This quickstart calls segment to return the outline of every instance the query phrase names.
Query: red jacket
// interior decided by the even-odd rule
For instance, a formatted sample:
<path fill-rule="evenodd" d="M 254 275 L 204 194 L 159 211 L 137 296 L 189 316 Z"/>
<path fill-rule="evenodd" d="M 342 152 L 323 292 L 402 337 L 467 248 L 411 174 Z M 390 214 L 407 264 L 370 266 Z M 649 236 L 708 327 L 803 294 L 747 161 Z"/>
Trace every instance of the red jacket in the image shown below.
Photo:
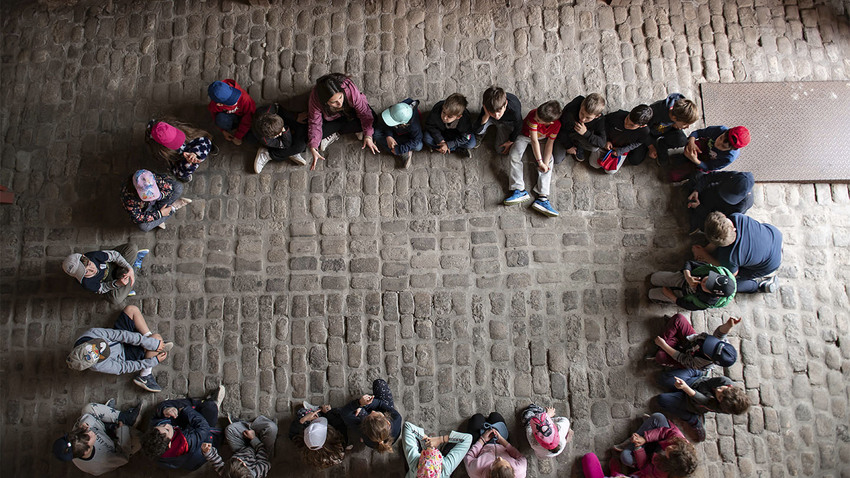
<path fill-rule="evenodd" d="M 234 134 L 235 137 L 241 140 L 251 128 L 252 119 L 253 115 L 256 110 L 256 105 L 254 101 L 246 91 L 232 79 L 225 79 L 223 82 L 239 90 L 241 94 L 235 105 L 229 106 L 221 106 L 212 100 L 208 105 L 208 109 L 214 121 L 217 113 L 230 113 L 241 117 L 240 123 Z"/>
<path fill-rule="evenodd" d="M 634 450 L 635 464 L 638 471 L 631 476 L 642 478 L 665 478 L 669 475 L 657 466 L 656 461 L 657 453 L 651 457 L 647 457 L 645 450 L 641 448 Z M 647 443 L 654 442 L 658 442 L 662 451 L 670 445 L 672 439 L 676 437 L 685 438 L 683 434 L 671 420 L 670 427 L 652 429 L 644 432 L 644 437 Z"/>

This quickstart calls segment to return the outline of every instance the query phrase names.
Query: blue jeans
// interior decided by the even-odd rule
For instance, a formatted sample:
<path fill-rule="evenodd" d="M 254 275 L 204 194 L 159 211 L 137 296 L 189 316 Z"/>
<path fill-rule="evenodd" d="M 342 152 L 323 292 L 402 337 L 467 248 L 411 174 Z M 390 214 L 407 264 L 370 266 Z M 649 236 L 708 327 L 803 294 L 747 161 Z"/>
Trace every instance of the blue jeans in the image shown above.
<path fill-rule="evenodd" d="M 665 428 L 669 427 L 669 422 L 663 414 L 659 413 L 653 413 L 650 417 L 646 418 L 636 432 L 637 434 L 642 436 L 647 431 L 658 428 Z M 634 444 L 628 444 L 620 455 L 620 460 L 623 465 L 630 467 L 635 467 L 634 450 Z"/>
<path fill-rule="evenodd" d="M 472 134 L 465 135 L 453 134 L 448 134 L 447 131 L 444 135 L 444 140 L 448 143 L 453 143 L 454 147 L 449 148 L 452 152 L 462 148 L 465 149 L 473 149 L 477 143 L 474 135 Z M 437 143 L 431 135 L 426 130 L 423 135 L 423 141 L 425 145 L 432 149 L 438 149 Z"/>
<path fill-rule="evenodd" d="M 705 370 L 691 369 L 671 369 L 660 373 L 658 377 L 658 383 L 660 386 L 669 390 L 677 390 L 675 386 L 675 378 L 677 377 L 682 379 L 690 386 L 697 380 L 705 375 L 706 371 Z"/>
<path fill-rule="evenodd" d="M 699 415 L 692 412 L 688 406 L 689 401 L 687 395 L 682 391 L 675 391 L 661 394 L 657 396 L 658 405 L 665 411 L 674 416 L 687 422 L 692 425 L 698 421 Z"/>
<path fill-rule="evenodd" d="M 381 130 L 375 129 L 373 135 L 373 141 L 381 151 L 391 153 L 397 156 L 402 156 L 399 154 L 392 153 L 392 152 L 387 143 L 388 136 Z M 408 151 L 421 151 L 424 143 L 420 140 L 411 143 L 409 147 Z M 397 136 L 393 136 L 398 144 L 405 144 L 411 141 L 409 135 L 401 135 Z"/>

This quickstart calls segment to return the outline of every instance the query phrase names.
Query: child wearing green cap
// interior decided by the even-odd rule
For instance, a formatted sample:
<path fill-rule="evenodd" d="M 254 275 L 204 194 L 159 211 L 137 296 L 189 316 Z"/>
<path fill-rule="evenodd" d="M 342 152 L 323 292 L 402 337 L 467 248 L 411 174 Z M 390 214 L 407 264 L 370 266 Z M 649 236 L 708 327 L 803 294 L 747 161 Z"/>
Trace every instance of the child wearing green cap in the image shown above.
<path fill-rule="evenodd" d="M 422 129 L 418 108 L 419 101 L 408 98 L 382 111 L 375 124 L 374 141 L 381 151 L 392 153 L 398 159 L 403 160 L 403 168 L 410 168 L 412 156 L 413 151 L 422 151 Z"/>

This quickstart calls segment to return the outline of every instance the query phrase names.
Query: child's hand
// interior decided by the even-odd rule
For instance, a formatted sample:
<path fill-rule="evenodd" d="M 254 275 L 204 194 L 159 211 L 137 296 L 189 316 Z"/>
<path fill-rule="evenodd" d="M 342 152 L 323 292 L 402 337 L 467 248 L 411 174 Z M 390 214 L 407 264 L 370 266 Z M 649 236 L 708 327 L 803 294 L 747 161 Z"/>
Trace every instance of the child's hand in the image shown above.
<path fill-rule="evenodd" d="M 646 442 L 645 438 L 640 435 L 637 433 L 633 433 L 631 438 L 632 442 L 635 446 L 643 446 Z"/>
<path fill-rule="evenodd" d="M 697 155 L 703 151 L 697 146 L 695 138 L 689 138 L 688 142 L 684 149 L 684 153 L 685 157 L 692 161 L 700 164 Z"/>
<path fill-rule="evenodd" d="M 437 151 L 442 154 L 446 154 L 450 152 L 449 148 L 445 142 L 442 143 L 441 142 L 437 150 Z"/>
<path fill-rule="evenodd" d="M 656 336 L 655 340 L 654 338 L 654 343 L 659 347 L 661 347 L 668 346 L 667 342 L 661 337 L 660 336 Z"/>
<path fill-rule="evenodd" d="M 317 164 L 319 159 L 325 160 L 325 159 L 319 152 L 316 148 L 310 148 L 310 152 L 313 157 L 313 160 L 310 167 L 310 170 L 315 170 Z"/>
<path fill-rule="evenodd" d="M 673 292 L 669 287 L 665 287 L 662 289 L 665 296 L 670 300 L 676 302 L 677 298 Z"/>
<path fill-rule="evenodd" d="M 698 193 L 697 191 L 693 191 L 688 197 L 688 202 L 687 207 L 690 208 L 697 208 L 700 204 Z"/>
<path fill-rule="evenodd" d="M 615 149 L 613 145 L 609 140 L 606 144 L 606 149 L 609 150 L 613 150 Z"/>
<path fill-rule="evenodd" d="M 189 162 L 195 164 L 197 164 L 201 162 L 195 153 L 188 152 L 184 152 L 183 155 L 184 159 Z"/>
<path fill-rule="evenodd" d="M 360 398 L 359 403 L 362 406 L 360 407 L 365 406 L 373 402 L 374 396 L 372 395 L 365 394 Z"/>
<path fill-rule="evenodd" d="M 325 404 L 327 405 L 324 405 L 320 408 L 321 412 L 325 413 L 329 412 L 332 408 L 329 404 Z"/>
<path fill-rule="evenodd" d="M 167 407 L 163 412 L 163 416 L 167 418 L 169 418 L 176 419 L 178 415 L 178 411 L 176 407 Z"/>
<path fill-rule="evenodd" d="M 512 141 L 507 141 L 501 145 L 500 146 L 501 150 L 501 154 L 507 154 L 510 150 L 514 142 Z"/>
<path fill-rule="evenodd" d="M 363 141 L 363 145 L 360 149 L 365 149 L 368 147 L 370 151 L 374 154 L 377 154 L 379 151 L 378 147 L 375 144 L 372 137 L 370 136 L 365 136 Z"/>
<path fill-rule="evenodd" d="M 201 445 L 201 449 L 202 453 L 207 454 L 211 451 L 212 445 L 211 447 L 211 443 L 204 443 Z"/>
<path fill-rule="evenodd" d="M 584 135 L 587 130 L 587 128 L 585 124 L 580 122 L 576 122 L 574 125 L 574 129 L 577 134 Z"/>
<path fill-rule="evenodd" d="M 398 143 L 392 136 L 386 138 L 387 145 L 391 151 L 395 154 L 395 148 L 398 144 Z"/>
<path fill-rule="evenodd" d="M 656 159 L 657 157 L 657 151 L 654 145 L 648 145 L 648 147 L 647 156 L 652 159 Z"/>
<path fill-rule="evenodd" d="M 231 141 L 232 141 L 236 138 L 228 131 L 222 130 L 222 133 L 226 140 Z"/>
<path fill-rule="evenodd" d="M 678 377 L 674 377 L 674 385 L 677 389 L 682 390 L 689 388 L 689 387 L 685 381 Z"/>
<path fill-rule="evenodd" d="M 235 145 L 237 145 L 237 146 L 242 144 L 242 140 L 234 136 L 232 140 Z"/>
<path fill-rule="evenodd" d="M 243 433 L 243 437 L 248 440 L 253 440 L 256 436 L 256 434 L 254 430 L 244 430 Z"/>
<path fill-rule="evenodd" d="M 740 318 L 730 317 L 727 321 L 726 323 L 729 327 L 730 329 L 735 325 L 739 324 L 742 320 L 742 318 Z"/>
<path fill-rule="evenodd" d="M 572 155 L 576 155 L 577 151 L 577 149 L 576 147 L 572 147 L 568 149 L 567 148 L 566 153 Z"/>

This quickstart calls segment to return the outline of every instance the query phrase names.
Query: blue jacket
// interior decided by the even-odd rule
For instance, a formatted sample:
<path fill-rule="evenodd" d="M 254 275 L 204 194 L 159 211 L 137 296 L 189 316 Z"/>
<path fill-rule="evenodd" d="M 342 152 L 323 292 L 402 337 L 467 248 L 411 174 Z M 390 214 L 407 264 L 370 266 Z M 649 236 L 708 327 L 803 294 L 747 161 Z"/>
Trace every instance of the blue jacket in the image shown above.
<path fill-rule="evenodd" d="M 167 423 L 180 429 L 188 444 L 188 452 L 176 457 L 165 458 L 161 457 L 157 458 L 157 463 L 164 468 L 176 469 L 180 468 L 192 471 L 201 467 L 206 461 L 201 449 L 202 443 L 212 443 L 212 439 L 210 427 L 205 418 L 193 408 L 190 400 L 184 399 L 180 400 L 168 400 L 161 403 L 158 407 L 150 423 L 151 428 Z M 163 411 L 170 406 L 179 409 L 178 417 L 174 419 L 163 417 Z"/>
<path fill-rule="evenodd" d="M 698 159 L 701 161 L 698 168 L 704 171 L 713 171 L 722 169 L 732 163 L 739 156 L 739 150 L 735 149 L 727 151 L 722 151 L 714 148 L 714 141 L 725 132 L 729 129 L 725 126 L 712 126 L 697 130 L 690 134 L 689 137 L 695 138 L 702 152 L 698 154 Z"/>
<path fill-rule="evenodd" d="M 387 137 L 392 137 L 398 142 L 394 154 L 399 155 L 405 154 L 409 151 L 417 144 L 421 145 L 423 136 L 418 107 L 419 102 L 408 98 L 402 101 L 402 102 L 413 106 L 413 115 L 408 123 L 391 127 L 384 122 L 382 115 L 377 115 L 377 120 L 375 123 L 375 129 L 380 131 Z"/>

